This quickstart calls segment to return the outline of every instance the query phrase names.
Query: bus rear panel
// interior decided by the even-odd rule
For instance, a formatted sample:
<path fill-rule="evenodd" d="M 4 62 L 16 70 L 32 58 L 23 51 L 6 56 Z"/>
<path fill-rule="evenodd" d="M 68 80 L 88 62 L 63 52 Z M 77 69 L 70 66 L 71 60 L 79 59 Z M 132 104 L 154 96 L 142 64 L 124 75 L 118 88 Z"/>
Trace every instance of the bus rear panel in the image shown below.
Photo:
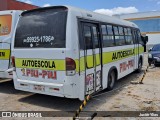
<path fill-rule="evenodd" d="M 12 58 L 15 63 L 14 82 L 15 88 L 19 90 L 29 91 L 31 92 L 51 95 L 56 96 L 74 98 L 78 98 L 78 94 L 74 93 L 76 89 L 73 80 L 75 80 L 77 75 L 76 68 L 76 63 L 74 59 L 66 56 L 66 51 L 70 53 L 70 49 L 65 47 L 67 43 L 66 36 L 67 23 L 68 9 L 65 7 L 54 7 L 52 8 L 44 8 L 31 11 L 27 12 L 24 12 L 20 18 L 17 28 L 15 38 L 13 54 Z"/>

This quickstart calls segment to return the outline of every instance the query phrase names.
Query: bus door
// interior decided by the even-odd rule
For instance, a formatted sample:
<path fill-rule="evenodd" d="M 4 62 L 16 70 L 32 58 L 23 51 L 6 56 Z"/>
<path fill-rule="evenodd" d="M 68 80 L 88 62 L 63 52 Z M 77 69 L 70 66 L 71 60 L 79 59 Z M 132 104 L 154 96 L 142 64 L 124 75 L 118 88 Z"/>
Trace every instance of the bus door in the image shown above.
<path fill-rule="evenodd" d="M 101 57 L 100 40 L 99 29 L 97 24 L 95 24 L 83 23 L 83 37 L 85 49 L 84 50 L 85 73 L 85 94 L 91 94 L 99 90 L 101 90 L 100 89 L 102 85 L 102 80 L 101 73 L 102 75 L 101 66 Z"/>
<path fill-rule="evenodd" d="M 133 30 L 133 34 L 134 42 L 135 56 L 135 69 L 139 68 L 138 67 L 139 57 L 139 47 L 137 34 L 136 30 Z"/>

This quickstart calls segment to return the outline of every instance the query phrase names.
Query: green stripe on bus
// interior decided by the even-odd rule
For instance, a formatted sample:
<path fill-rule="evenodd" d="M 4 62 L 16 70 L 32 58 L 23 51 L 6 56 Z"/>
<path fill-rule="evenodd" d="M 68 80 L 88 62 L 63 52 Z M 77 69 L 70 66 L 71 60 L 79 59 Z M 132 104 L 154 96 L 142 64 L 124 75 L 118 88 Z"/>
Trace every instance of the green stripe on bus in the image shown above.
<path fill-rule="evenodd" d="M 119 60 L 120 60 L 131 57 L 135 55 L 138 55 L 138 50 L 140 55 L 141 54 L 144 52 L 144 47 L 140 47 L 138 48 L 139 47 L 135 48 L 135 49 L 133 48 L 120 50 L 108 52 L 101 53 L 104 55 L 102 55 L 103 57 L 102 56 L 103 61 L 103 65 L 106 64 L 118 61 Z M 86 58 L 82 57 L 80 59 L 80 64 L 78 59 L 77 61 L 76 59 L 76 69 L 77 73 L 79 70 L 79 66 L 80 68 L 80 72 L 84 71 L 85 69 L 85 61 L 84 59 Z M 87 60 L 89 64 L 88 68 L 90 66 L 93 66 L 93 58 L 92 60 L 93 56 L 91 55 L 86 57 L 89 59 Z M 97 62 L 96 65 L 99 65 L 100 61 L 99 60 L 100 54 L 96 54 L 96 58 Z"/>
<path fill-rule="evenodd" d="M 32 59 L 34 58 L 28 59 L 21 58 L 17 58 L 15 59 L 16 67 L 19 68 L 29 68 L 36 69 L 49 70 L 64 71 L 66 70 L 65 65 L 65 60 L 54 60 L 36 59 Z M 118 61 L 119 60 L 120 60 L 131 57 L 138 54 L 138 48 L 134 49 L 134 48 L 130 49 L 126 49 L 114 51 L 108 52 L 104 52 L 103 55 L 103 65 L 106 64 Z M 79 59 L 75 59 L 76 67 L 76 71 L 79 72 L 85 71 L 85 68 L 87 64 L 85 64 L 85 57 L 81 57 L 79 62 Z M 87 56 L 87 60 L 88 66 L 89 68 L 94 66 L 93 62 L 93 55 L 89 55 L 91 56 Z M 96 65 L 99 65 L 100 63 L 100 54 L 96 54 Z M 143 47 L 139 47 L 139 54 L 143 53 L 144 52 L 144 48 Z"/>
<path fill-rule="evenodd" d="M 65 69 L 65 60 L 51 60 L 43 59 L 39 59 L 27 58 L 29 59 L 21 58 L 17 58 L 16 57 L 15 62 L 17 68 L 27 68 L 34 69 L 49 70 L 64 71 L 65 71 L 66 67 Z"/>

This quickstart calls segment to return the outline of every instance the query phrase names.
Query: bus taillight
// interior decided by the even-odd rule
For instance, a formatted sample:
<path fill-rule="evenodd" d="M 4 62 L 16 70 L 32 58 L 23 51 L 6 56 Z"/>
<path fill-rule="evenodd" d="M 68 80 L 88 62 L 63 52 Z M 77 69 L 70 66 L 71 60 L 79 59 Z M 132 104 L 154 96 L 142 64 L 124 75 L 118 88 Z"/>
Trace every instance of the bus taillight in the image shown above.
<path fill-rule="evenodd" d="M 66 58 L 66 74 L 67 76 L 71 76 L 75 75 L 76 71 L 75 72 L 76 68 L 76 64 L 75 61 L 71 58 Z"/>
<path fill-rule="evenodd" d="M 15 57 L 13 56 L 11 57 L 12 61 L 12 66 L 15 67 Z"/>

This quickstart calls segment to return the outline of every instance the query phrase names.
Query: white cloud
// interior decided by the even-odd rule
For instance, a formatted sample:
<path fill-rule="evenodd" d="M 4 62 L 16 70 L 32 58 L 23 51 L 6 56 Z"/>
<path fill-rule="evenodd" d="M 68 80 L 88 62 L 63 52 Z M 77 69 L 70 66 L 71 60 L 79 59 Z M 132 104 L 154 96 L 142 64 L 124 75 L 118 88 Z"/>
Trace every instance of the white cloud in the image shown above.
<path fill-rule="evenodd" d="M 32 4 L 32 1 L 28 0 L 26 0 L 25 3 Z"/>
<path fill-rule="evenodd" d="M 34 3 L 30 0 L 19 0 L 25 3 L 32 4 Z"/>
<path fill-rule="evenodd" d="M 51 6 L 51 4 L 47 4 L 49 3 L 45 4 L 44 3 L 43 7 L 47 7 Z"/>
<path fill-rule="evenodd" d="M 93 12 L 95 12 L 107 15 L 111 16 L 117 14 L 125 14 L 138 12 L 138 9 L 134 7 L 130 6 L 132 7 L 125 7 L 127 8 L 123 7 L 118 7 L 111 9 L 98 9 Z"/>

